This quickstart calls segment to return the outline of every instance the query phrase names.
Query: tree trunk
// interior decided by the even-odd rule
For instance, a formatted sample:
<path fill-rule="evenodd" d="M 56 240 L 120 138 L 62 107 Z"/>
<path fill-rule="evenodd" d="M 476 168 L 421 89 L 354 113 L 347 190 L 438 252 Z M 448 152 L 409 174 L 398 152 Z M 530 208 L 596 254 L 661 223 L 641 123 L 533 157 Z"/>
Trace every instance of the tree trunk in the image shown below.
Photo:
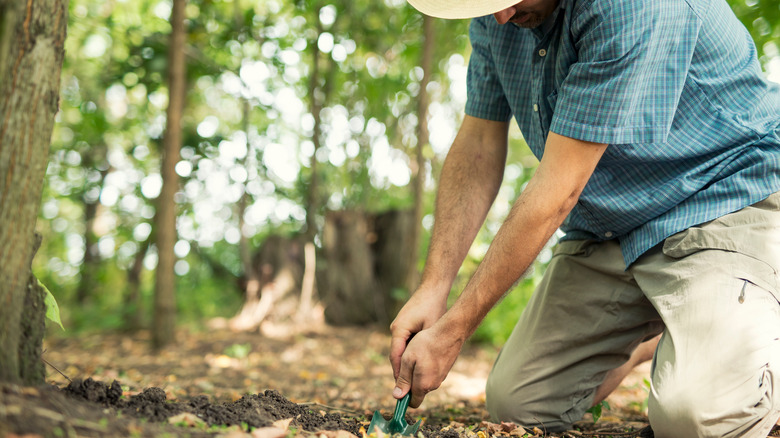
<path fill-rule="evenodd" d="M 306 236 L 311 242 L 317 233 L 316 216 L 320 205 L 318 181 L 319 177 L 318 164 L 316 156 L 321 144 L 321 110 L 323 106 L 322 95 L 319 84 L 320 78 L 320 62 L 321 54 L 315 39 L 313 44 L 311 44 L 312 52 L 312 68 L 309 80 L 309 88 L 310 108 L 314 121 L 312 133 L 312 141 L 314 148 L 310 161 L 310 168 L 311 174 L 306 195 Z M 319 19 L 320 7 L 316 7 L 314 11 L 316 23 L 316 35 L 318 38 L 323 31 L 322 24 Z"/>
<path fill-rule="evenodd" d="M 254 279 L 245 278 L 247 294 L 245 302 L 238 314 L 227 323 L 232 330 L 241 331 L 251 330 L 260 326 L 268 318 L 276 321 L 291 320 L 300 306 L 300 297 L 304 271 L 306 242 L 302 236 L 290 236 L 270 235 L 250 260 L 251 268 L 245 267 L 245 271 L 254 273 Z"/>
<path fill-rule="evenodd" d="M 85 245 L 84 257 L 80 269 L 80 278 L 76 294 L 76 300 L 78 304 L 83 304 L 96 295 L 95 290 L 97 286 L 97 278 L 101 263 L 101 259 L 98 248 L 98 240 L 95 230 L 95 222 L 100 211 L 100 200 L 88 201 L 84 200 L 84 215 L 85 229 L 84 233 Z M 91 155 L 93 153 L 100 153 L 105 155 L 105 146 L 98 146 L 96 151 L 86 151 L 82 153 L 82 164 L 84 168 L 89 169 L 95 167 L 97 164 Z M 100 180 L 98 182 L 101 192 L 110 169 L 106 168 L 100 171 Z"/>
<path fill-rule="evenodd" d="M 321 193 L 320 182 L 321 178 L 317 158 L 317 153 L 322 144 L 322 130 L 321 113 L 328 103 L 334 81 L 334 77 L 339 68 L 331 56 L 323 57 L 319 49 L 317 42 L 319 38 L 325 31 L 319 17 L 322 5 L 312 8 L 316 27 L 312 44 L 312 67 L 309 79 L 309 87 L 308 91 L 310 102 L 310 109 L 314 122 L 312 132 L 312 141 L 314 149 L 310 162 L 310 170 L 311 174 L 305 200 L 306 218 L 306 230 L 305 235 L 312 243 L 317 233 L 317 216 L 323 203 L 323 197 Z M 330 31 L 334 32 L 336 28 L 335 22 L 331 26 Z M 323 69 L 321 64 L 327 67 Z"/>
<path fill-rule="evenodd" d="M 325 319 L 330 325 L 364 325 L 378 320 L 376 295 L 377 291 L 374 275 L 373 257 L 370 246 L 374 238 L 367 215 L 360 211 L 335 211 L 326 213 L 322 236 L 322 250 L 323 254 L 318 265 L 317 280 L 318 288 L 325 306 Z"/>
<path fill-rule="evenodd" d="M 416 278 L 417 251 L 419 239 L 415 240 L 413 228 L 419 223 L 413 210 L 392 210 L 377 215 L 373 221 L 373 233 L 376 237 L 371 247 L 374 258 L 374 270 L 377 283 L 377 290 L 381 298 L 377 298 L 378 312 L 378 322 L 384 326 L 388 326 L 389 322 L 393 320 L 408 298 L 407 292 L 413 292 L 409 285 L 410 278 Z M 404 258 L 403 254 L 409 254 L 413 259 Z M 411 287 L 417 287 L 416 283 Z"/>
<path fill-rule="evenodd" d="M 419 256 L 418 252 L 422 233 L 422 217 L 425 193 L 426 169 L 426 163 L 424 151 L 429 142 L 428 120 L 428 111 L 430 103 L 430 99 L 427 89 L 433 69 L 434 47 L 435 40 L 434 29 L 434 21 L 432 17 L 423 14 L 423 45 L 421 55 L 421 66 L 423 70 L 423 76 L 421 80 L 417 100 L 417 144 L 415 150 L 415 164 L 413 168 L 413 219 L 410 237 L 411 241 L 406 254 L 407 268 L 405 275 L 405 287 L 409 293 L 413 293 L 417 288 L 419 281 L 419 273 L 417 265 Z"/>
<path fill-rule="evenodd" d="M 411 229 L 413 225 L 413 212 L 406 210 L 372 214 L 359 211 L 338 211 L 326 213 L 323 231 L 322 256 L 317 267 L 317 289 L 325 308 L 325 320 L 332 325 L 362 325 L 372 323 L 386 325 L 395 315 L 406 297 L 397 295 L 398 289 L 403 289 L 409 264 L 403 255 L 411 252 Z"/>
<path fill-rule="evenodd" d="M 0 104 L 0 381 L 21 382 L 28 384 L 43 383 L 43 372 L 40 363 L 43 318 L 42 293 L 31 273 L 31 263 L 35 250 L 34 230 L 40 202 L 55 114 L 58 109 L 59 86 L 67 21 L 67 0 L 30 0 L 22 1 L 0 0 Z"/>
<path fill-rule="evenodd" d="M 230 322 L 232 327 L 242 330 L 253 328 L 263 320 L 265 313 L 259 321 L 253 319 L 254 312 L 246 311 L 246 309 L 257 307 L 260 299 L 260 280 L 259 275 L 253 264 L 249 238 L 244 231 L 246 208 L 250 201 L 247 187 L 248 181 L 243 185 L 243 192 L 238 204 L 238 226 L 240 234 L 239 244 L 239 253 L 245 280 L 245 300 L 241 313 Z M 246 137 L 247 154 L 242 163 L 245 168 L 249 165 L 252 152 L 249 140 L 249 121 L 250 105 L 247 99 L 241 97 L 242 109 L 242 127 Z"/>
<path fill-rule="evenodd" d="M 174 265 L 176 260 L 174 246 L 177 238 L 176 227 L 176 209 L 174 197 L 179 185 L 179 178 L 175 171 L 175 165 L 179 161 L 182 138 L 181 122 L 185 93 L 185 43 L 184 12 L 186 0 L 174 0 L 171 18 L 172 28 L 169 47 L 169 71 L 168 75 L 169 95 L 166 129 L 164 137 L 161 170 L 163 182 L 161 192 L 157 200 L 157 210 L 155 220 L 158 263 L 156 271 L 152 343 L 155 348 L 160 348 L 170 343 L 174 337 L 176 314 L 176 302 Z"/>
<path fill-rule="evenodd" d="M 143 272 L 143 262 L 150 246 L 151 239 L 147 238 L 144 242 L 140 243 L 138 251 L 134 257 L 132 266 L 127 275 L 127 290 L 124 299 L 124 304 L 122 316 L 123 320 L 123 328 L 128 331 L 133 332 L 140 330 L 143 325 L 142 321 L 143 311 L 141 297 L 141 276 Z"/>
<path fill-rule="evenodd" d="M 45 330 L 45 293 L 36 277 L 30 273 L 26 288 L 26 292 L 21 321 L 21 333 L 19 347 L 19 367 L 22 384 L 31 386 L 42 384 L 45 379 L 45 368 L 41 357 L 42 353 L 41 348 Z M 30 263 L 41 243 L 41 235 L 35 232 L 35 241 L 33 247 L 33 253 L 30 258 Z"/>

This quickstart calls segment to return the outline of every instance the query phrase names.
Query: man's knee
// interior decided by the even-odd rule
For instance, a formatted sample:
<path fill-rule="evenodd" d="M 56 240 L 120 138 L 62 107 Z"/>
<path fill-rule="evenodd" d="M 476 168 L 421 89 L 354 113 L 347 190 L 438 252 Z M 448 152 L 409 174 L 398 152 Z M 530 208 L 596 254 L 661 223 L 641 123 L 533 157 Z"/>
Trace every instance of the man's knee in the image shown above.
<path fill-rule="evenodd" d="M 525 426 L 538 426 L 550 432 L 555 432 L 567 430 L 573 422 L 583 415 L 574 412 L 580 407 L 570 405 L 571 397 L 564 398 L 556 397 L 551 390 L 543 388 L 544 382 L 530 386 L 513 385 L 496 378 L 492 373 L 488 380 L 486 388 L 486 407 L 493 422 L 513 422 Z"/>
<path fill-rule="evenodd" d="M 542 407 L 535 403 L 531 402 L 529 396 L 533 396 L 533 394 L 526 394 L 526 389 L 497 384 L 495 380 L 489 378 L 486 390 L 486 407 L 493 422 L 513 422 L 520 425 L 529 426 L 555 422 L 556 423 L 561 423 L 559 419 L 551 418 L 551 412 L 542 412 Z"/>
<path fill-rule="evenodd" d="M 648 412 L 651 426 L 657 438 L 687 436 L 691 437 L 700 436 L 713 436 L 704 433 L 703 429 L 707 427 L 706 417 L 717 416 L 710 406 L 705 407 L 704 403 L 709 404 L 709 400 L 698 396 L 702 393 L 693 393 L 689 391 L 677 390 L 679 391 L 666 391 L 661 394 L 651 393 L 648 403 Z"/>
<path fill-rule="evenodd" d="M 770 372 L 766 372 L 759 378 L 754 398 L 747 398 L 738 391 L 730 391 L 715 381 L 693 386 L 678 382 L 676 385 L 664 385 L 662 389 L 653 388 L 649 397 L 648 410 L 650 423 L 656 438 L 689 436 L 708 437 L 765 437 L 775 422 L 778 406 L 777 394 L 773 394 L 774 381 Z M 747 386 L 754 382 L 743 382 Z"/>

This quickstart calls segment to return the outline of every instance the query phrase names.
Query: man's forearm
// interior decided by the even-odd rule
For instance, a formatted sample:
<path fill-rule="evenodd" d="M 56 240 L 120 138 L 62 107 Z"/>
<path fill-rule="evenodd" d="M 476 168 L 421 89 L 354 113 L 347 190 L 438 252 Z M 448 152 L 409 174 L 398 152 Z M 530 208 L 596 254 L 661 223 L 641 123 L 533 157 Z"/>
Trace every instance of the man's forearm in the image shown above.
<path fill-rule="evenodd" d="M 465 120 L 464 125 L 448 154 L 442 169 L 436 203 L 435 222 L 427 260 L 422 279 L 422 286 L 434 289 L 442 294 L 448 293 L 454 279 L 496 196 L 502 180 L 506 157 L 506 125 L 495 122 Z M 469 123 L 492 123 L 488 132 L 473 130 Z"/>
<path fill-rule="evenodd" d="M 482 262 L 457 301 L 440 321 L 448 326 L 464 340 L 470 336 L 487 313 L 529 266 L 574 206 L 606 146 L 569 139 L 551 133 L 543 159 L 538 170 L 524 191 L 517 199 L 508 217 L 502 225 Z"/>

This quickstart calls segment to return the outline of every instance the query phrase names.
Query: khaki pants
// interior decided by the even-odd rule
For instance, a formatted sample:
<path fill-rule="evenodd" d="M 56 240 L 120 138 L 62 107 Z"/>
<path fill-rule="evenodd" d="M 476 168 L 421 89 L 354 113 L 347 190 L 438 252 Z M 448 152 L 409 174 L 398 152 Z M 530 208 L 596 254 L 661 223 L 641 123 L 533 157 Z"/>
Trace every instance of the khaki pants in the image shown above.
<path fill-rule="evenodd" d="M 638 344 L 663 332 L 653 361 L 648 416 L 656 437 L 766 437 L 780 415 L 780 216 L 780 192 L 762 202 L 669 237 L 626 270 L 617 242 L 569 241 L 560 243 L 543 279 L 494 365 L 487 386 L 487 408 L 495 421 L 512 421 L 525 425 L 542 425 L 549 431 L 565 429 L 584 415 L 607 372 L 624 364 Z"/>

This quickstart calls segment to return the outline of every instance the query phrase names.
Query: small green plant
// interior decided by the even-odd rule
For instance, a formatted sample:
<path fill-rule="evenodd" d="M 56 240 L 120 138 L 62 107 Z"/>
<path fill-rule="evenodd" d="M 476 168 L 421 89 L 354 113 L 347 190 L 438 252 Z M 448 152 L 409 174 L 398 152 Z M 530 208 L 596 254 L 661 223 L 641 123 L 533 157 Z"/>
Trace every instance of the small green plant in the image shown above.
<path fill-rule="evenodd" d="M 247 357 L 251 351 L 251 345 L 247 343 L 248 344 L 233 344 L 225 348 L 224 354 L 230 357 L 238 359 L 242 359 Z"/>
<path fill-rule="evenodd" d="M 609 403 L 605 400 L 604 400 L 590 408 L 587 412 L 591 413 L 593 418 L 594 424 L 601 418 L 604 407 L 608 410 L 611 409 Z"/>
<path fill-rule="evenodd" d="M 46 317 L 53 322 L 57 324 L 64 330 L 64 328 L 61 321 L 59 308 L 56 300 L 53 295 L 43 283 L 38 280 L 38 284 L 42 289 L 45 293 L 44 301 L 46 308 Z"/>
<path fill-rule="evenodd" d="M 641 405 L 641 412 L 647 412 L 648 407 L 649 397 L 651 390 L 651 382 L 647 378 L 643 378 L 644 388 L 647 393 L 646 398 L 645 396 Z"/>

